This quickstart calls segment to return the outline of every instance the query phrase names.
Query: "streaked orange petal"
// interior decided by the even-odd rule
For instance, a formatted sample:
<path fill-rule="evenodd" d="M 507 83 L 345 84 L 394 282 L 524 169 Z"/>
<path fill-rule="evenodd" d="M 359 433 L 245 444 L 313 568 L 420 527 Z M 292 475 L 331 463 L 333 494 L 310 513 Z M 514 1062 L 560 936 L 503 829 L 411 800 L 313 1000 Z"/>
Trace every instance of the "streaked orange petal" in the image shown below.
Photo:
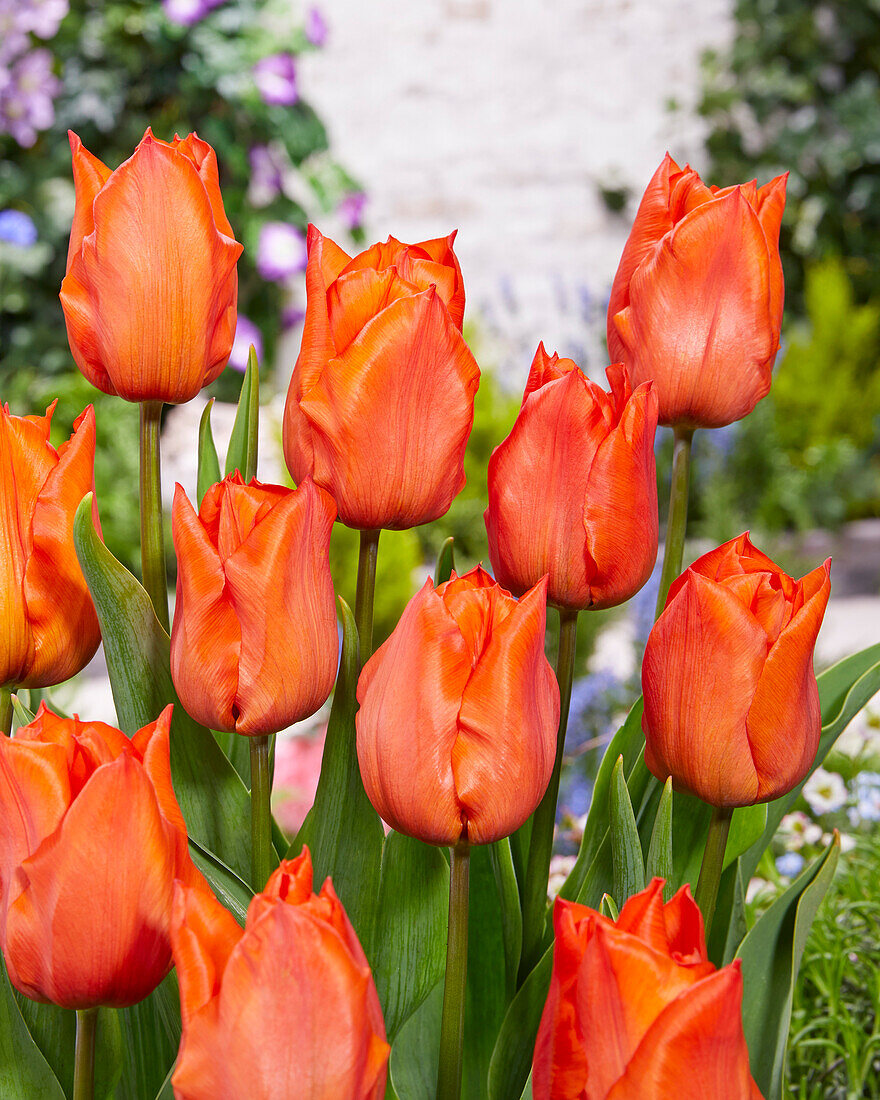
<path fill-rule="evenodd" d="M 394 267 L 377 271 L 371 268 L 361 268 L 343 275 L 330 286 L 327 292 L 327 307 L 333 343 L 337 354 L 341 354 L 369 321 L 395 300 L 417 293 L 419 288 L 402 278 Z"/>
<path fill-rule="evenodd" d="M 174 895 L 170 929 L 170 939 L 179 983 L 181 1011 L 184 1027 L 189 1027 L 193 1017 L 218 995 L 224 971 L 232 950 L 242 937 L 243 931 L 231 914 L 219 903 L 210 891 L 194 888 L 178 881 L 174 886 Z"/>
<path fill-rule="evenodd" d="M 94 220 L 92 207 L 95 198 L 111 174 L 111 170 L 84 147 L 79 137 L 72 131 L 68 131 L 72 160 L 73 177 L 76 199 L 67 258 L 67 269 L 70 270 L 72 258 L 79 253 L 83 239 L 94 230 Z"/>
<path fill-rule="evenodd" d="M 779 252 L 779 236 L 786 198 L 788 171 L 759 188 L 757 193 L 756 210 L 767 241 L 770 263 L 770 315 L 777 337 L 781 327 L 784 299 L 784 287 L 783 272 Z"/>
<path fill-rule="evenodd" d="M 453 269 L 455 277 L 453 293 L 448 297 L 444 297 L 450 317 L 455 325 L 461 330 L 465 305 L 465 293 L 464 284 L 459 263 L 452 247 L 458 231 L 454 231 L 446 237 L 419 242 L 417 247 L 425 252 L 437 263 Z"/>

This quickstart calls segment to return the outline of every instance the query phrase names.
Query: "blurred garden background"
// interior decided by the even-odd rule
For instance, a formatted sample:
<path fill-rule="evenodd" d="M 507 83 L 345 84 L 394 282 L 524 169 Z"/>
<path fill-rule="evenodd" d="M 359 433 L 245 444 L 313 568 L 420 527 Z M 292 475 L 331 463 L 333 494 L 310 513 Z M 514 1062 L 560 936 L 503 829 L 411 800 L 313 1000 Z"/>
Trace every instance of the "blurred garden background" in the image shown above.
<path fill-rule="evenodd" d="M 58 299 L 73 205 L 67 129 L 112 168 L 129 155 L 149 124 L 164 139 L 196 129 L 217 151 L 227 214 L 241 242 L 239 330 L 230 366 L 202 399 L 165 412 L 165 501 L 175 480 L 195 487 L 195 431 L 206 398 L 214 395 L 217 441 L 229 427 L 249 344 L 255 343 L 263 368 L 262 479 L 280 480 L 280 411 L 297 348 L 304 300 L 305 230 L 310 220 L 348 249 L 389 234 L 416 241 L 459 229 L 456 245 L 468 292 L 466 334 L 484 373 L 467 463 L 468 485 L 444 520 L 420 530 L 382 535 L 377 611 L 380 632 L 388 632 L 446 536 L 453 534 L 461 567 L 487 557 L 483 523 L 486 461 L 514 421 L 529 364 L 539 339 L 599 379 L 607 362 L 603 328 L 610 284 L 641 192 L 666 150 L 721 186 L 791 171 L 782 240 L 787 296 L 783 340 L 770 395 L 743 422 L 696 436 L 689 556 L 751 527 L 754 541 L 797 575 L 833 554 L 833 597 L 817 653 L 826 664 L 880 635 L 880 0 L 410 0 L 326 0 L 320 5 L 274 0 L 0 0 L 0 397 L 17 414 L 41 411 L 58 396 L 54 430 L 60 440 L 89 401 L 98 407 L 97 487 L 105 538 L 114 553 L 137 571 L 137 409 L 93 390 L 73 367 Z M 790 1091 L 799 1100 L 880 1096 L 880 835 L 880 703 L 865 710 L 805 791 L 749 892 L 755 909 L 784 887 L 836 826 L 848 852 L 807 948 L 791 1030 Z M 601 749 L 638 692 L 638 655 L 651 624 L 655 590 L 649 585 L 622 613 L 580 616 L 580 678 L 575 687 L 558 842 L 558 866 L 575 851 Z M 279 743 L 276 780 L 279 814 L 302 815 L 320 759 L 320 729 Z M 334 537 L 333 564 L 340 593 L 353 598 L 357 535 L 341 528 Z M 671 435 L 657 438 L 661 510 L 667 498 Z M 93 718 L 96 714 L 97 676 L 67 695 Z"/>

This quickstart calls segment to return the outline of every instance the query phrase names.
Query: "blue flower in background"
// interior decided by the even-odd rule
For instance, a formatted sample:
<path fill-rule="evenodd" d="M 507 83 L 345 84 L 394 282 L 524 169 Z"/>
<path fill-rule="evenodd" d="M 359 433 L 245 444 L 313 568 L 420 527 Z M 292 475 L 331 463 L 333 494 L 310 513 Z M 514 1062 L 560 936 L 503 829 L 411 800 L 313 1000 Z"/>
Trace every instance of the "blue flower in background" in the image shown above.
<path fill-rule="evenodd" d="M 13 209 L 0 210 L 0 241 L 27 248 L 35 244 L 38 238 L 36 226 L 30 217 L 23 212 Z"/>
<path fill-rule="evenodd" d="M 780 875 L 787 878 L 792 878 L 799 874 L 804 866 L 804 858 L 798 852 L 788 852 L 776 859 L 775 864 L 777 870 Z"/>
<path fill-rule="evenodd" d="M 853 824 L 857 824 L 861 822 L 880 822 L 880 774 L 867 772 L 857 776 L 854 783 L 854 794 L 856 806 L 848 813 Z"/>

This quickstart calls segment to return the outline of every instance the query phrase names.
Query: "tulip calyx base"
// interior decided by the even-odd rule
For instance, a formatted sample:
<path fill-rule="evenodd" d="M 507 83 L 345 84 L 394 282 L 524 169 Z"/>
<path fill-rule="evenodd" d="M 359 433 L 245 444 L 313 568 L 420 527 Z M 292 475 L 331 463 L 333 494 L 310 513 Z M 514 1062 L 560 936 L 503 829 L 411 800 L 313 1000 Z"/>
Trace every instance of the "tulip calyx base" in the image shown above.
<path fill-rule="evenodd" d="M 76 1010 L 76 1029 L 74 1075 L 73 1100 L 93 1100 L 94 1092 L 94 1079 L 95 1045 L 98 1008 Z"/>
<path fill-rule="evenodd" d="M 170 633 L 160 477 L 160 427 L 162 402 L 140 402 L 140 511 L 143 584 L 152 602 L 157 618 L 165 631 Z"/>

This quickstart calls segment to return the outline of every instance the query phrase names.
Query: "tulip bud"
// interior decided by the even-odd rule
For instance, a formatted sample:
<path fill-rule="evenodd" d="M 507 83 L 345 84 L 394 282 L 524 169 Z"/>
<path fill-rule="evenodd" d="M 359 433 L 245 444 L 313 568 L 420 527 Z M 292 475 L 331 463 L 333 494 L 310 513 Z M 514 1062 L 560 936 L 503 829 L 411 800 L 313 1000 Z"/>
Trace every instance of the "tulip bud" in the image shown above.
<path fill-rule="evenodd" d="M 545 578 L 518 602 L 480 567 L 435 588 L 430 578 L 408 604 L 396 629 L 365 665 L 358 684 L 357 750 L 364 787 L 377 812 L 394 829 L 430 843 L 453 847 L 465 833 L 470 843 L 488 843 L 512 833 L 529 817 L 544 795 L 554 764 L 560 692 L 544 651 L 546 584 Z"/>
<path fill-rule="evenodd" d="M 657 401 L 649 382 L 632 392 L 626 369 L 617 363 L 607 369 L 611 393 L 586 379 L 573 360 L 547 356 L 542 343 L 535 355 L 518 418 L 508 438 L 495 449 L 489 462 L 488 479 L 489 504 L 485 516 L 491 562 L 498 582 L 519 596 L 548 574 L 548 600 L 558 607 L 574 610 L 611 607 L 626 601 L 647 582 L 656 560 L 658 537 L 657 489 L 653 444 L 657 418 Z"/>
<path fill-rule="evenodd" d="M 237 471 L 209 489 L 197 514 L 178 484 L 172 509 L 172 530 L 178 561 L 177 594 L 171 638 L 171 670 L 175 686 L 186 712 L 209 728 L 257 736 L 273 733 L 316 712 L 332 690 L 338 659 L 338 632 L 328 554 L 330 535 L 336 512 L 333 500 L 307 477 L 297 490 L 252 481 L 246 485 Z"/>
<path fill-rule="evenodd" d="M 664 609 L 648 639 L 642 669 L 646 765 L 661 781 L 672 775 L 675 785 L 718 807 L 744 806 L 779 798 L 802 781 L 813 763 L 819 743 L 821 718 L 817 684 L 813 669 L 813 651 L 830 592 L 830 560 L 796 582 L 750 543 L 746 533 L 701 557 L 673 583 Z"/>
<path fill-rule="evenodd" d="M 169 932 L 174 879 L 208 888 L 189 858 L 186 828 L 171 785 L 169 746 L 171 707 L 131 738 L 103 723 L 58 718 L 42 704 L 35 720 L 11 738 L 0 738 L 0 915 L 0 940 L 11 982 L 28 997 L 70 1008 L 131 1005 L 147 997 L 171 969 Z"/>
<path fill-rule="evenodd" d="M 355 529 L 408 528 L 442 517 L 465 484 L 463 457 L 473 421 L 474 397 L 479 384 L 479 369 L 461 335 L 464 293 L 460 270 L 452 248 L 453 237 L 406 246 L 392 238 L 352 258 L 312 226 L 308 235 L 307 304 L 301 350 L 291 379 L 284 416 L 284 449 L 287 465 L 296 484 L 309 474 L 336 499 L 340 520 Z"/>
<path fill-rule="evenodd" d="M 746 416 L 769 391 L 772 367 L 779 346 L 784 290 L 778 240 L 784 206 L 787 175 L 779 176 L 760 188 L 753 182 L 728 188 L 707 187 L 689 166 L 682 170 L 667 154 L 645 191 L 613 283 L 608 311 L 608 345 L 611 358 L 627 364 L 634 386 L 653 378 L 659 402 L 659 423 L 687 428 L 718 427 Z"/>
<path fill-rule="evenodd" d="M 211 894 L 181 885 L 176 889 L 171 936 L 180 987 L 183 1030 L 180 1051 L 172 1082 L 176 1100 L 276 1100 L 283 1097 L 307 1097 L 311 1100 L 380 1100 L 384 1096 L 389 1048 L 375 985 L 362 948 L 328 878 L 319 895 L 312 894 L 312 868 L 308 848 L 296 860 L 284 861 L 250 903 L 244 931 Z"/>
<path fill-rule="evenodd" d="M 82 669 L 92 659 L 101 638 L 93 605 L 73 544 L 73 518 L 82 497 L 94 489 L 95 419 L 91 405 L 75 420 L 72 437 L 57 450 L 48 442 L 54 402 L 43 416 L 13 417 L 6 406 L 0 406 L 0 623 L 0 686 L 41 687 L 61 683 Z"/>
<path fill-rule="evenodd" d="M 133 401 L 187 402 L 221 373 L 230 355 L 236 326 L 237 262 L 243 247 L 236 242 L 223 207 L 214 149 L 194 134 L 168 143 L 155 138 L 149 128 L 132 156 L 113 172 L 83 147 L 79 138 L 70 132 L 76 200 L 65 275 L 60 294 L 73 358 L 86 378 L 102 391 Z"/>
<path fill-rule="evenodd" d="M 699 1084 L 699 1094 L 713 1100 L 761 1100 L 751 1075 L 741 1016 L 742 984 L 739 959 L 718 971 L 708 960 L 700 912 L 686 885 L 665 905 L 662 899 L 663 880 L 655 878 L 647 889 L 627 900 L 616 924 L 583 905 L 557 898 L 553 911 L 555 937 L 551 983 L 536 1041 L 533 1076 L 533 1100 L 679 1100 Z"/>

